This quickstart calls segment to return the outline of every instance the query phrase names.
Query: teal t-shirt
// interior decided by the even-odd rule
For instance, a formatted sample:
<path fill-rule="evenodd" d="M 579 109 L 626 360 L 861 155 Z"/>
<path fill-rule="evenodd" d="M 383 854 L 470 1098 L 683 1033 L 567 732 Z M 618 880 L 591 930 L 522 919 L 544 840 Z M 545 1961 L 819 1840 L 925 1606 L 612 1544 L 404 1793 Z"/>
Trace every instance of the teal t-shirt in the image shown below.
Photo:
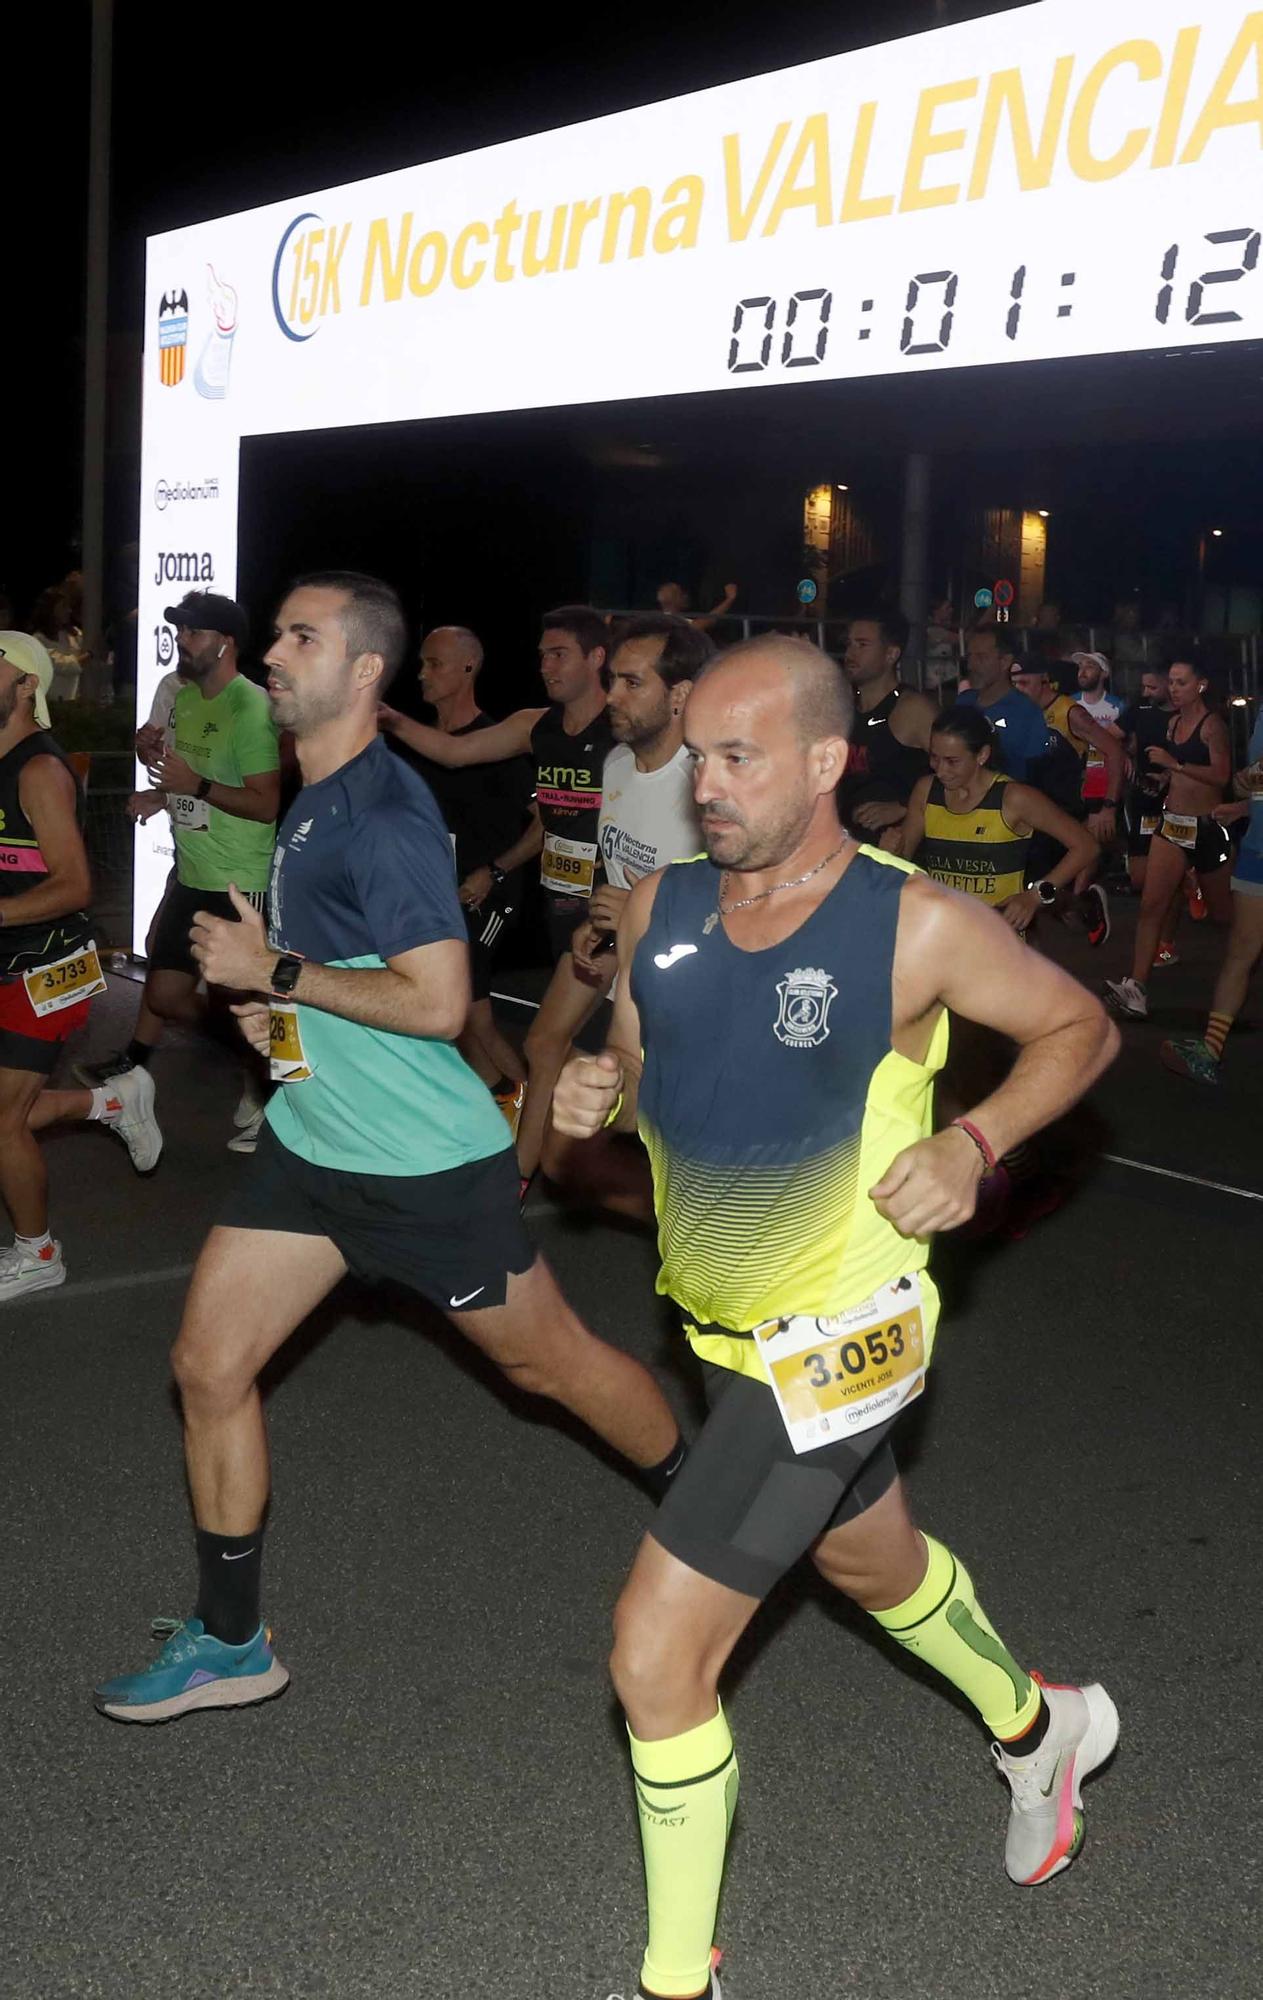
<path fill-rule="evenodd" d="M 299 793 L 284 821 L 276 847 L 269 896 L 271 946 L 329 966 L 381 969 L 391 957 L 442 939 L 467 939 L 456 891 L 451 842 L 436 803 L 422 779 L 378 739 L 338 771 Z M 442 1172 L 509 1150 L 509 1130 L 490 1093 L 450 1043 L 376 1029 L 300 1004 L 296 1009 L 307 1079 L 279 1086 L 270 1100 L 266 1119 L 281 1144 L 317 1166 L 373 1175 L 418 1176 Z"/>
<path fill-rule="evenodd" d="M 238 673 L 217 696 L 207 700 L 196 685 L 183 685 L 176 699 L 172 719 L 175 751 L 203 778 L 239 788 L 246 778 L 279 769 L 277 734 L 266 692 Z M 178 880 L 187 887 L 223 890 L 232 882 L 243 891 L 261 891 L 267 887 L 276 825 L 237 817 L 193 796 L 169 795 L 168 800 L 175 840 Z"/>

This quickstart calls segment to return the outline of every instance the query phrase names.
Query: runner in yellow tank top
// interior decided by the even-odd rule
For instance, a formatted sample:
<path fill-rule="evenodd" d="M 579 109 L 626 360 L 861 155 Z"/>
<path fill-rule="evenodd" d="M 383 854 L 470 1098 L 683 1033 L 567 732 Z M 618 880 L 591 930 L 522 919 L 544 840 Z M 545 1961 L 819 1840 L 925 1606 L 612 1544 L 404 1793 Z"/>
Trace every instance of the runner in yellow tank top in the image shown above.
<path fill-rule="evenodd" d="M 982 898 L 1023 935 L 1041 906 L 1055 904 L 1058 892 L 1095 863 L 1099 850 L 1091 833 L 1032 786 L 1014 781 L 991 769 L 995 734 L 981 709 L 963 705 L 946 711 L 934 723 L 930 745 L 931 774 L 915 786 L 900 834 L 900 852 L 947 886 Z M 1066 849 L 1063 857 L 1042 881 L 1025 887 L 1025 868 L 1031 834 L 1038 829 Z"/>

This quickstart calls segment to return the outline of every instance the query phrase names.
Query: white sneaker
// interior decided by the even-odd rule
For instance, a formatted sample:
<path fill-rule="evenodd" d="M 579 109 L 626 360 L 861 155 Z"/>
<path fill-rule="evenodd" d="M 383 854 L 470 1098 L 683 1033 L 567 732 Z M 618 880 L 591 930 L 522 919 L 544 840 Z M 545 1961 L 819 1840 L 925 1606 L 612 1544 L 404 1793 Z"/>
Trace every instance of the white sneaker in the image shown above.
<path fill-rule="evenodd" d="M 154 1112 L 155 1088 L 152 1077 L 146 1069 L 137 1067 L 111 1080 L 105 1088 L 119 1108 L 115 1110 L 108 1106 L 103 1123 L 123 1140 L 137 1172 L 148 1173 L 156 1166 L 163 1150 L 163 1138 Z"/>
<path fill-rule="evenodd" d="M 17 1244 L 0 1252 L 0 1300 L 13 1299 L 28 1293 L 59 1286 L 64 1283 L 67 1275 L 60 1243 L 54 1241 L 44 1254 L 33 1254 Z"/>
<path fill-rule="evenodd" d="M 266 1100 L 261 1081 L 254 1070 L 250 1069 L 246 1074 L 241 1095 L 233 1113 L 233 1124 L 236 1129 L 242 1130 L 257 1120 L 264 1107 Z"/>
<path fill-rule="evenodd" d="M 1121 980 L 1104 982 L 1104 992 L 1107 1003 L 1118 1013 L 1128 1018 L 1144 1020 L 1148 1018 L 1148 1005 L 1146 989 L 1136 980 L 1129 976 Z"/>
<path fill-rule="evenodd" d="M 1118 1742 L 1119 1718 L 1113 1701 L 1098 1683 L 1081 1687 L 1050 1685 L 1033 1676 L 1040 1684 L 1050 1717 L 1046 1735 L 1037 1749 L 1025 1756 L 1008 1755 L 1001 1744 L 992 1743 L 993 1757 L 1011 1789 L 1012 1803 L 1006 1840 L 1005 1867 L 1010 1880 L 1022 1886 L 1035 1886 L 1069 1866 L 1081 1849 L 1084 1832 L 1081 1789 L 1083 1780 L 1107 1761 Z"/>
<path fill-rule="evenodd" d="M 258 1140 L 264 1121 L 264 1110 L 261 1104 L 251 1118 L 227 1143 L 227 1149 L 237 1154 L 253 1154 L 256 1150 Z"/>

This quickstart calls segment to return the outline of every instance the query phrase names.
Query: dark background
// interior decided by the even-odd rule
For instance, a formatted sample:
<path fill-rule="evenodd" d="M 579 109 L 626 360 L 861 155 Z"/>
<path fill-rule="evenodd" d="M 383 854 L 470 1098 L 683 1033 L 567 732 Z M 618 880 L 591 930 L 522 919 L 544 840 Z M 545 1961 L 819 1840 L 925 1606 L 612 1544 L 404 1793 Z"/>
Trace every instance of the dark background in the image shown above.
<path fill-rule="evenodd" d="M 973 503 L 1047 505 L 1053 513 L 1048 593 L 1074 599 L 1080 615 L 1107 618 L 1116 595 L 1180 600 L 1189 587 L 1199 522 L 1225 525 L 1226 541 L 1209 545 L 1207 581 L 1263 582 L 1263 511 L 1256 496 L 1263 404 L 1257 348 L 1212 356 L 1089 361 L 744 394 L 737 426 L 727 397 L 698 397 L 256 442 L 248 447 L 242 507 L 242 593 L 260 614 L 293 568 L 327 562 L 375 568 L 399 583 L 415 619 L 464 618 L 486 631 L 506 695 L 528 667 L 538 609 L 573 595 L 646 604 L 665 575 L 679 576 L 702 602 L 735 576 L 745 609 L 780 613 L 793 603 L 801 493 L 818 479 L 860 481 L 887 548 L 896 548 L 902 453 L 933 448 L 939 526 Z M 119 0 L 115 16 L 106 611 L 121 609 L 129 588 L 118 553 L 136 534 L 144 240 L 150 233 L 971 16 L 1008 11 L 996 5 L 858 0 L 779 11 L 737 0 L 716 20 L 651 3 L 621 18 L 604 10 L 455 19 L 399 12 L 371 0 L 322 28 L 313 16 L 226 0 L 210 11 Z M 33 412 L 30 449 L 11 460 L 0 552 L 0 583 L 24 618 L 34 595 L 78 559 L 90 10 L 86 0 L 71 0 L 28 22 L 40 90 L 9 106 L 11 287 L 6 323 L 11 436 Z"/>

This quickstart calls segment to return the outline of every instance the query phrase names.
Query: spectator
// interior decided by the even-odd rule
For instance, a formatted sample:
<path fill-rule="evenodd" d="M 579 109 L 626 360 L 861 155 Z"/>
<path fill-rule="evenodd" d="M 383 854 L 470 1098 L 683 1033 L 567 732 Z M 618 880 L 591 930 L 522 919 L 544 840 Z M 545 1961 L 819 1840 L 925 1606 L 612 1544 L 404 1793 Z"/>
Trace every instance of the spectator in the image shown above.
<path fill-rule="evenodd" d="M 52 659 L 54 668 L 50 697 L 53 701 L 72 702 L 78 698 L 81 674 L 88 655 L 83 645 L 83 635 L 75 619 L 75 608 L 72 596 L 64 584 L 44 591 L 37 602 L 32 615 L 31 631 L 42 643 Z"/>
<path fill-rule="evenodd" d="M 932 689 L 951 689 L 959 679 L 961 671 L 959 624 L 953 601 L 949 595 L 931 607 L 926 631 L 925 672 L 926 687 Z"/>
<path fill-rule="evenodd" d="M 659 610 L 664 614 L 683 617 L 698 630 L 708 631 L 717 620 L 725 616 L 738 593 L 738 585 L 734 582 L 725 584 L 722 597 L 707 614 L 694 615 L 691 611 L 689 594 L 680 583 L 668 581 L 659 586 L 656 595 Z"/>

